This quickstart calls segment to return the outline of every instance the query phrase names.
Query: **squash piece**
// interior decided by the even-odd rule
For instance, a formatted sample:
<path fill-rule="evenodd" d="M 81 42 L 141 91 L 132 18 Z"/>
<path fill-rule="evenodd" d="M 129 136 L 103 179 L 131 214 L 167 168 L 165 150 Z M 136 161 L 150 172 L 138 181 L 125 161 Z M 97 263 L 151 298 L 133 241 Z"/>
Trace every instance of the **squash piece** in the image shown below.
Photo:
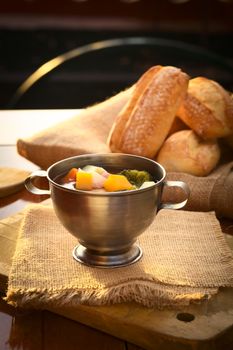
<path fill-rule="evenodd" d="M 92 174 L 90 173 L 85 172 L 81 171 L 78 171 L 76 174 L 76 189 L 83 190 L 92 190 L 93 186 L 93 181 Z"/>
<path fill-rule="evenodd" d="M 109 192 L 119 191 L 124 190 L 130 190 L 134 189 L 134 187 L 128 180 L 124 175 L 114 174 L 110 174 L 104 183 L 104 189 Z"/>

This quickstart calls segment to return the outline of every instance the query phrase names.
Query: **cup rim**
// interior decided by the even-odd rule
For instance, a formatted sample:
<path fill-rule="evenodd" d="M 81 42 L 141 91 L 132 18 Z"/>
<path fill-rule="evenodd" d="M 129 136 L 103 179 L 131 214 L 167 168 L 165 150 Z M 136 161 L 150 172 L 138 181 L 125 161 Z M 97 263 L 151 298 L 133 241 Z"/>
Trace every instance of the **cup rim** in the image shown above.
<path fill-rule="evenodd" d="M 152 159 L 145 157 L 137 155 L 124 153 L 88 153 L 86 154 L 78 155 L 65 158 L 56 162 L 49 166 L 47 170 L 47 177 L 50 183 L 51 183 L 56 187 L 65 191 L 73 193 L 77 193 L 94 196 L 112 196 L 127 195 L 131 195 L 136 194 L 140 192 L 144 192 L 153 189 L 161 184 L 164 180 L 166 176 L 166 171 L 164 167 L 159 163 Z M 101 156 L 105 157 L 108 156 L 120 156 L 118 155 L 133 158 L 143 159 L 150 162 L 159 167 L 162 171 L 163 175 L 160 180 L 159 180 L 153 185 L 149 187 L 145 188 L 128 191 L 103 192 L 98 192 L 81 190 L 75 189 L 75 190 L 67 188 L 56 182 L 50 178 L 49 174 L 52 169 L 53 168 L 59 164 L 64 162 L 70 160 L 77 158 L 96 157 L 96 156 L 100 157 Z"/>

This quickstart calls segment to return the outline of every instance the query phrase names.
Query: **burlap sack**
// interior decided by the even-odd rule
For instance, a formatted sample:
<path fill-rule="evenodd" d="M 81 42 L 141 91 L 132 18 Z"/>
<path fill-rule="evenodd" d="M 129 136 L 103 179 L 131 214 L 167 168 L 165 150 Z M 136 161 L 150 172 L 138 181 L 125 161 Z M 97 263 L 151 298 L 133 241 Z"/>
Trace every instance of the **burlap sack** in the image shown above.
<path fill-rule="evenodd" d="M 119 112 L 129 99 L 135 87 L 131 87 L 106 101 L 86 109 L 81 114 L 55 126 L 38 133 L 27 139 L 19 139 L 17 143 L 17 147 L 19 154 L 45 169 L 55 162 L 64 158 L 80 154 L 95 153 L 108 153 L 110 151 L 106 143 L 111 127 L 116 117 Z M 224 167 L 220 167 L 207 177 L 197 177 L 182 173 L 174 173 L 168 174 L 168 179 L 185 181 L 191 187 L 191 196 L 186 207 L 187 210 L 202 211 L 206 211 L 215 210 L 218 217 L 222 217 L 233 218 L 233 163 L 229 163 Z M 165 201 L 180 201 L 180 192 L 169 191 L 165 196 Z"/>
<path fill-rule="evenodd" d="M 114 269 L 107 269 L 91 268 L 79 263 L 72 258 L 72 250 L 77 244 L 77 239 L 67 232 L 57 219 L 52 208 L 40 205 L 32 205 L 27 211 L 22 224 L 13 260 L 8 283 L 7 301 L 16 305 L 24 307 L 32 306 L 38 308 L 60 305 L 76 305 L 81 304 L 100 305 L 133 301 L 149 307 L 162 308 L 166 306 L 173 307 L 187 305 L 193 301 L 205 300 L 217 293 L 219 287 L 233 287 L 233 255 L 225 240 L 219 224 L 213 212 L 205 213 L 183 211 L 161 210 L 150 227 L 139 237 L 138 242 L 143 251 L 143 257 L 135 264 L 125 267 Z"/>
<path fill-rule="evenodd" d="M 0 245 L 1 249 L 0 252 L 0 291 L 5 293 L 6 286 L 12 263 L 12 258 L 15 252 L 15 249 L 18 236 L 19 229 L 21 225 L 24 215 L 23 211 L 4 219 L 0 221 Z"/>
<path fill-rule="evenodd" d="M 233 161 L 220 166 L 209 175 L 205 177 L 199 177 L 183 173 L 168 173 L 167 178 L 170 180 L 180 180 L 186 182 L 190 188 L 190 197 L 185 208 L 186 210 L 199 211 L 215 211 L 218 218 L 226 217 L 227 218 L 233 218 Z M 183 200 L 183 194 L 179 191 L 173 188 L 172 191 L 164 191 L 163 200 L 174 202 Z"/>
<path fill-rule="evenodd" d="M 18 153 L 42 168 L 47 169 L 50 165 L 59 160 L 75 155 L 87 153 L 109 153 L 110 151 L 106 143 L 109 132 L 114 120 L 119 112 L 129 99 L 133 91 L 134 87 L 130 88 L 103 102 L 88 108 L 83 111 L 79 115 L 36 134 L 29 138 L 25 139 L 19 139 L 17 143 Z"/>

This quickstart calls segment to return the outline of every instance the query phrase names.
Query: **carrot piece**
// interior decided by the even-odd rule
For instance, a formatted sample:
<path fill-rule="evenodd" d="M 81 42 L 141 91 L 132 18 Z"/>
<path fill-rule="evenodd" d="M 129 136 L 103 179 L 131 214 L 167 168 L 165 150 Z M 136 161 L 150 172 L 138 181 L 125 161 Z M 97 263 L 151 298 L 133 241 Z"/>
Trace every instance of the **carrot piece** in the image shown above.
<path fill-rule="evenodd" d="M 86 172 L 80 171 L 76 173 L 76 189 L 85 190 L 91 190 L 93 187 L 93 181 L 92 174 Z"/>
<path fill-rule="evenodd" d="M 74 181 L 76 180 L 76 175 L 78 171 L 78 169 L 76 168 L 72 168 L 65 176 L 63 180 L 65 181 L 63 182 L 67 182 Z"/>
<path fill-rule="evenodd" d="M 131 190 L 134 188 L 133 186 L 124 175 L 112 174 L 110 174 L 104 183 L 104 187 L 106 191 L 111 192 L 125 190 Z"/>

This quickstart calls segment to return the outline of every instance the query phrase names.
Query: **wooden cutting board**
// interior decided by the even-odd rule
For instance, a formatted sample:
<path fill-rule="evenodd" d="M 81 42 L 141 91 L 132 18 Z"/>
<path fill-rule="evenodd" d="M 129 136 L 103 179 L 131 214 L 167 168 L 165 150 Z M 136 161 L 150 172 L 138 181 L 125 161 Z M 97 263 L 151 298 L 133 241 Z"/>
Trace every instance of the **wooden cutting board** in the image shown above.
<path fill-rule="evenodd" d="M 52 308 L 47 306 L 48 310 L 102 331 L 135 344 L 145 349 L 152 350 L 159 350 L 163 349 L 176 350 L 191 350 L 196 349 L 211 350 L 232 349 L 233 339 L 233 288 L 223 288 L 217 295 L 210 300 L 196 305 L 187 306 L 177 310 L 160 310 L 147 308 L 134 303 L 128 303 L 105 306 L 92 306 L 80 305 L 76 307 L 70 306 Z M 21 212 L 13 216 L 0 221 L 0 291 L 6 291 L 7 280 L 16 243 L 19 224 L 24 214 Z M 233 250 L 233 236 L 226 235 L 229 244 Z"/>
<path fill-rule="evenodd" d="M 20 169 L 4 167 L 0 167 L 0 198 L 4 197 L 17 192 L 21 190 L 24 186 L 24 181 L 26 178 L 30 173 L 28 171 Z"/>

